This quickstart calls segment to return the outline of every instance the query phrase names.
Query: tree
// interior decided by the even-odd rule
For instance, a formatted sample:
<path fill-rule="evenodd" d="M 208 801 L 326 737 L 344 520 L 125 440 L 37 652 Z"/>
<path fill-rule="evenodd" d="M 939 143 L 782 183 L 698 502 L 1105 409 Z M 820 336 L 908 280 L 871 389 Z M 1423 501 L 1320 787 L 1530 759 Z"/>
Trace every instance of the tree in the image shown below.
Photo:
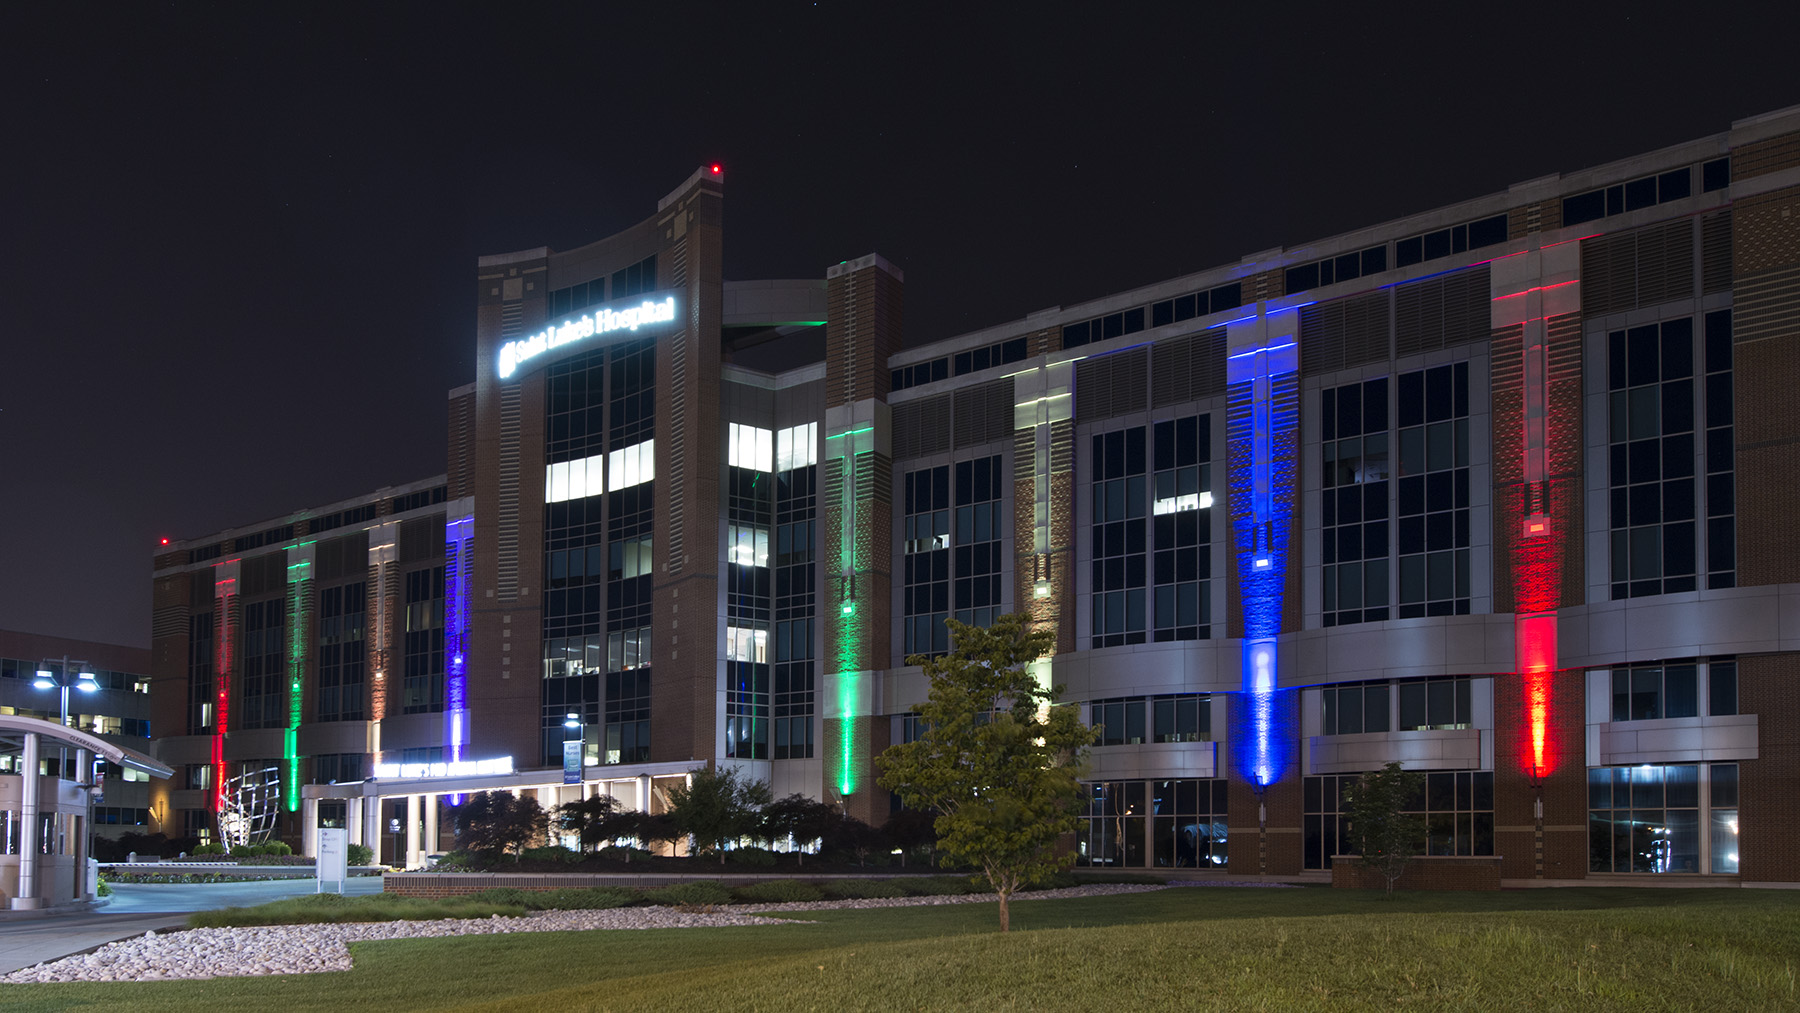
<path fill-rule="evenodd" d="M 977 866 L 999 898 L 1000 931 L 1009 931 L 1009 898 L 1022 887 L 1043 880 L 1072 863 L 1073 853 L 1057 848 L 1058 839 L 1079 829 L 1084 752 L 1094 739 L 1093 730 L 1081 724 L 1075 708 L 1055 705 L 1059 689 L 1040 685 L 1030 665 L 1049 651 L 1055 639 L 1050 630 L 1030 630 L 1028 616 L 1012 613 L 985 630 L 948 619 L 953 650 L 942 656 L 908 658 L 909 663 L 921 665 L 930 681 L 929 699 L 918 707 L 924 730 L 916 741 L 891 747 L 879 758 L 882 785 L 897 793 L 907 807 L 935 810 L 939 849 L 951 858 Z"/>
<path fill-rule="evenodd" d="M 709 766 L 689 771 L 688 783 L 668 788 L 669 815 L 681 832 L 692 837 L 697 853 L 718 853 L 720 863 L 725 864 L 725 846 L 757 832 L 762 808 L 772 801 L 772 792 L 766 783 L 741 777 L 736 767 Z"/>
<path fill-rule="evenodd" d="M 536 798 L 515 796 L 511 792 L 494 791 L 474 794 L 458 809 L 456 819 L 456 841 L 459 849 L 478 852 L 518 854 L 524 847 L 543 838 L 547 830 L 548 817 Z"/>
<path fill-rule="evenodd" d="M 1411 800 L 1423 793 L 1424 775 L 1403 770 L 1398 762 L 1389 762 L 1383 770 L 1364 773 L 1347 792 L 1348 813 L 1351 838 L 1359 844 L 1362 864 L 1376 870 L 1385 877 L 1387 893 L 1391 895 L 1397 880 L 1403 873 L 1410 859 L 1419 852 L 1426 828 L 1422 816 L 1404 811 Z"/>
<path fill-rule="evenodd" d="M 881 829 L 893 846 L 899 850 L 903 867 L 910 855 L 923 852 L 929 865 L 937 842 L 935 823 L 937 814 L 926 810 L 903 808 L 890 816 Z"/>
<path fill-rule="evenodd" d="M 834 806 L 799 793 L 795 793 L 772 801 L 762 809 L 762 837 L 771 844 L 791 838 L 794 843 L 797 863 L 802 864 L 805 847 L 824 838 L 841 816 Z"/>
<path fill-rule="evenodd" d="M 822 850 L 837 853 L 847 853 L 855 856 L 859 865 L 866 865 L 870 855 L 889 848 L 889 842 L 882 830 L 856 818 L 840 814 L 828 829 L 822 841 Z"/>
<path fill-rule="evenodd" d="M 583 849 L 632 835 L 632 812 L 624 808 L 614 796 L 601 794 L 558 805 L 553 813 L 557 826 L 564 831 L 578 835 Z"/>

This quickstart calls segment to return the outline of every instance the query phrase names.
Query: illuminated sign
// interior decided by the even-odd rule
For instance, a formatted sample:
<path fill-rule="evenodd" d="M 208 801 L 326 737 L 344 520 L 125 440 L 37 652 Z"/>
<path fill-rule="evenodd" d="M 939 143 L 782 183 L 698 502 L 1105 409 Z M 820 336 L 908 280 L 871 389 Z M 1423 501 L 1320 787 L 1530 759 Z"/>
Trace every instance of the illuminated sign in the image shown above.
<path fill-rule="evenodd" d="M 379 778 L 418 778 L 505 774 L 514 773 L 513 757 L 508 756 L 484 760 L 426 763 L 374 764 L 374 777 Z"/>
<path fill-rule="evenodd" d="M 623 330 L 635 331 L 642 326 L 673 321 L 675 317 L 675 298 L 671 295 L 660 301 L 647 300 L 639 305 L 620 310 L 603 308 L 548 328 L 532 336 L 507 342 L 501 347 L 498 362 L 498 374 L 501 379 L 510 378 L 521 364 L 550 350 L 597 336 Z"/>

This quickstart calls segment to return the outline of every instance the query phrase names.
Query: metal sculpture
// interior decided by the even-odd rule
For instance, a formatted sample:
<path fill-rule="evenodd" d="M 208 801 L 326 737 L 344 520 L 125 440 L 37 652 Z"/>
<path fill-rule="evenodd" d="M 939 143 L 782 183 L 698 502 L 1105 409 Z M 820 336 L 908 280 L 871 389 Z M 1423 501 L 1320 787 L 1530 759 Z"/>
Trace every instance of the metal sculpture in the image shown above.
<path fill-rule="evenodd" d="M 281 803 L 281 780 L 279 767 L 266 767 L 259 770 L 247 771 L 227 781 L 224 787 L 224 804 L 217 817 L 221 843 L 229 847 L 259 843 L 269 838 L 274 830 Z"/>

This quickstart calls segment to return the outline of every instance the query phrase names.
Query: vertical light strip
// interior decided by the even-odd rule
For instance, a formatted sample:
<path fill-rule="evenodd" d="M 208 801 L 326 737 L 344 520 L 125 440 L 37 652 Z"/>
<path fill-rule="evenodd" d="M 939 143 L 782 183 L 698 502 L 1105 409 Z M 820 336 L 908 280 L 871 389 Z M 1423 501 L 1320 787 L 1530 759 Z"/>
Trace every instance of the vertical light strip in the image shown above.
<path fill-rule="evenodd" d="M 831 773 L 840 796 L 852 796 L 861 786 L 863 770 L 859 723 L 862 708 L 863 678 L 861 671 L 865 645 L 863 631 L 873 618 L 866 609 L 859 609 L 856 595 L 859 561 L 855 543 L 860 534 L 857 492 L 857 456 L 873 449 L 873 426 L 865 426 L 830 435 L 826 439 L 839 441 L 833 449 L 841 459 L 839 488 L 840 504 L 839 574 L 840 578 L 837 615 L 831 620 L 838 624 L 838 656 L 836 660 L 837 702 L 836 769 Z"/>
<path fill-rule="evenodd" d="M 1248 712 L 1237 726 L 1234 751 L 1241 776 L 1260 789 L 1281 779 L 1288 763 L 1289 744 L 1276 727 L 1276 703 L 1279 683 L 1276 642 L 1282 619 L 1289 528 L 1293 509 L 1298 429 L 1298 373 L 1297 314 L 1277 320 L 1263 314 L 1230 328 L 1228 361 L 1228 456 L 1233 503 L 1231 509 L 1243 620 L 1242 693 Z"/>
<path fill-rule="evenodd" d="M 212 808 L 215 814 L 222 812 L 225 805 L 227 776 L 224 746 L 229 727 L 229 710 L 233 669 L 233 653 L 236 624 L 233 610 L 238 591 L 237 579 L 240 560 L 234 558 L 214 565 L 215 593 L 214 603 L 216 624 L 214 669 L 215 677 L 215 717 L 210 756 L 213 769 Z"/>
<path fill-rule="evenodd" d="M 288 719 L 283 738 L 283 804 L 290 813 L 300 808 L 301 758 L 297 744 L 297 733 L 302 720 L 304 677 L 310 637 L 308 632 L 313 582 L 313 557 L 315 542 L 309 541 L 295 546 L 289 553 L 292 560 L 287 567 L 288 643 Z"/>
<path fill-rule="evenodd" d="M 1537 780 L 1551 773 L 1558 764 L 1557 748 L 1550 735 L 1553 676 L 1557 666 L 1557 621 L 1563 532 L 1551 497 L 1551 428 L 1548 319 L 1580 312 L 1580 243 L 1566 243 L 1495 259 L 1490 269 L 1490 326 L 1495 330 L 1520 327 L 1518 478 L 1500 504 L 1519 523 L 1512 558 L 1515 624 L 1515 668 L 1521 677 L 1525 715 L 1521 759 L 1529 776 Z M 1504 467 L 1496 446 L 1496 467 Z"/>
<path fill-rule="evenodd" d="M 445 568 L 445 648 L 446 666 L 445 759 L 452 763 L 462 761 L 469 736 L 469 716 L 467 694 L 467 643 L 469 623 L 470 552 L 473 534 L 473 518 L 466 509 L 459 514 L 453 513 L 446 523 Z M 460 804 L 461 796 L 451 796 L 451 805 Z"/>

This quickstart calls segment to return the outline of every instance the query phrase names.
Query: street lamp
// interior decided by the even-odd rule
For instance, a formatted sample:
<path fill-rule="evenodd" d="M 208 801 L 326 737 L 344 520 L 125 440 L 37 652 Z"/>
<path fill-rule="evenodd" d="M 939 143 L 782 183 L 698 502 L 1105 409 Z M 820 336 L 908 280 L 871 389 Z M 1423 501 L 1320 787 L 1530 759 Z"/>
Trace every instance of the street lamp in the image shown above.
<path fill-rule="evenodd" d="M 60 725 L 69 727 L 70 671 L 72 665 L 80 670 L 75 680 L 75 687 L 86 693 L 91 693 L 99 689 L 95 675 L 86 661 L 71 662 L 65 655 L 58 663 L 58 659 L 45 659 L 37 671 L 33 684 L 34 688 L 41 690 L 60 689 Z M 66 745 L 60 747 L 58 776 L 67 778 Z M 53 670 L 51 666 L 59 664 L 59 668 Z M 81 780 L 78 771 L 75 781 Z"/>
<path fill-rule="evenodd" d="M 576 712 L 568 712 L 563 725 L 566 731 L 563 746 L 564 785 L 581 783 L 584 758 L 585 736 L 583 730 L 583 722 Z"/>

